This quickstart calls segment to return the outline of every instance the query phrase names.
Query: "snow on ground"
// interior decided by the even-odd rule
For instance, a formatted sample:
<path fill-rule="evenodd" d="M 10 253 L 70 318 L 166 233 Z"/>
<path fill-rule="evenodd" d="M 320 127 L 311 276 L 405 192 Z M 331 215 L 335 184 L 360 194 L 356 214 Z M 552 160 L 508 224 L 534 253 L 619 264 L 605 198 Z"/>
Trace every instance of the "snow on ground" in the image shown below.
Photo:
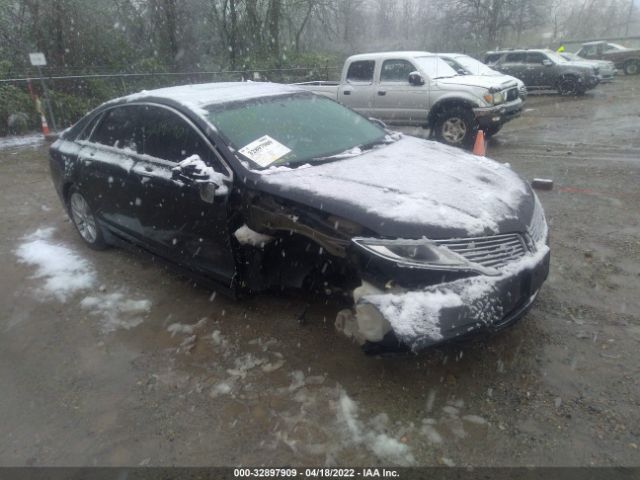
<path fill-rule="evenodd" d="M 30 134 L 23 136 L 13 136 L 0 138 L 0 150 L 4 150 L 18 147 L 31 146 L 38 146 L 44 142 L 44 138 L 42 134 Z"/>
<path fill-rule="evenodd" d="M 343 442 L 350 443 L 369 449 L 382 461 L 404 466 L 409 466 L 415 464 L 415 458 L 409 446 L 384 432 L 388 425 L 388 415 L 379 415 L 368 425 L 359 418 L 358 405 L 343 390 L 339 397 L 337 411 L 338 425 L 342 427 L 343 437 Z"/>
<path fill-rule="evenodd" d="M 103 331 L 109 333 L 119 329 L 124 329 L 128 330 L 137 326 L 144 321 L 143 315 L 147 314 L 150 310 L 151 306 L 151 302 L 145 299 L 139 300 L 134 300 L 126 297 L 124 293 L 120 292 L 102 293 L 95 295 L 85 297 L 80 303 L 82 307 L 90 311 L 90 314 L 98 317 Z"/>
<path fill-rule="evenodd" d="M 56 298 L 60 302 L 69 302 L 77 293 L 93 291 L 78 303 L 81 307 L 89 311 L 90 315 L 97 317 L 102 330 L 107 333 L 120 329 L 130 329 L 140 324 L 151 307 L 151 301 L 144 299 L 133 299 L 122 291 L 106 292 L 106 287 L 102 286 L 95 292 L 98 279 L 97 273 L 89 261 L 70 248 L 53 239 L 54 227 L 39 229 L 23 238 L 15 253 L 19 262 L 37 267 L 33 278 L 43 281 L 36 291 L 39 296 Z"/>
<path fill-rule="evenodd" d="M 63 302 L 76 292 L 92 288 L 96 283 L 96 273 L 89 262 L 67 247 L 53 241 L 52 237 L 54 228 L 41 228 L 26 236 L 15 252 L 20 262 L 38 267 L 33 278 L 42 279 L 43 284 L 40 290 L 44 295 L 53 296 Z"/>

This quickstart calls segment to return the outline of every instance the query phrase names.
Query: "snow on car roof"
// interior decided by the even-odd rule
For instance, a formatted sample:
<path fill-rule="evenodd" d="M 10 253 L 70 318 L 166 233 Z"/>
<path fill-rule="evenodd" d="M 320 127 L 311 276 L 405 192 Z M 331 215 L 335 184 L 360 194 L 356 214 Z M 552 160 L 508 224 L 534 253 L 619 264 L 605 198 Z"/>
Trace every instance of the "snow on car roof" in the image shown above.
<path fill-rule="evenodd" d="M 352 61 L 357 60 L 384 59 L 401 58 L 410 58 L 420 56 L 430 56 L 436 54 L 426 51 L 393 51 L 389 52 L 376 52 L 360 54 L 350 56 L 348 60 Z"/>
<path fill-rule="evenodd" d="M 160 98 L 176 102 L 200 114 L 206 114 L 204 107 L 210 105 L 270 96 L 284 95 L 303 92 L 308 92 L 298 87 L 267 82 L 220 82 L 216 83 L 194 84 L 163 88 L 152 90 L 146 90 L 116 99 L 114 102 L 128 102 L 139 101 L 151 98 Z"/>

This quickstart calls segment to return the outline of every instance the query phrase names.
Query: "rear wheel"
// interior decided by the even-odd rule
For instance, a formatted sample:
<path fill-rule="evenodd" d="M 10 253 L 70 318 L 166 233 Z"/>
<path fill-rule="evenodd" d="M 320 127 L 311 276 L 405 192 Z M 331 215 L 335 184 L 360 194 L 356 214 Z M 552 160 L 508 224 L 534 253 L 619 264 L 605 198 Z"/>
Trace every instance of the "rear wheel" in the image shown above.
<path fill-rule="evenodd" d="M 624 70 L 625 74 L 630 75 L 635 75 L 639 73 L 640 71 L 640 61 L 636 60 L 628 60 L 624 65 Z"/>
<path fill-rule="evenodd" d="M 86 199 L 79 191 L 76 187 L 72 187 L 69 194 L 69 209 L 71 218 L 77 230 L 81 237 L 89 247 L 98 250 L 106 249 L 107 244 L 102 233 L 95 217 Z"/>
<path fill-rule="evenodd" d="M 440 113 L 437 118 L 434 127 L 434 135 L 438 141 L 454 146 L 466 148 L 470 148 L 473 143 L 478 127 L 474 114 L 469 108 L 465 108 L 460 106 L 456 106 L 447 109 Z"/>
<path fill-rule="evenodd" d="M 584 91 L 579 84 L 577 79 L 572 76 L 568 76 L 563 78 L 558 82 L 558 86 L 557 88 L 560 95 L 565 96 L 573 96 L 582 94 Z"/>

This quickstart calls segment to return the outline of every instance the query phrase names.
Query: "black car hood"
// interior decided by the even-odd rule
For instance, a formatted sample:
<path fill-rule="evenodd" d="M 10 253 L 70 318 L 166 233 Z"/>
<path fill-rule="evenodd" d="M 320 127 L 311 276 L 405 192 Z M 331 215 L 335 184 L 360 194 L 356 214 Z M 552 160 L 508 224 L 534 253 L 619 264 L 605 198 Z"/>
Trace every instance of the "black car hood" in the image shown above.
<path fill-rule="evenodd" d="M 532 216 L 534 201 L 531 187 L 507 166 L 435 142 L 405 136 L 396 142 L 350 158 L 313 166 L 301 166 L 297 168 L 276 167 L 260 172 L 255 181 L 258 189 L 288 200 L 330 213 L 357 223 L 380 236 L 392 238 L 442 238 L 469 237 L 512 232 L 524 232 Z"/>

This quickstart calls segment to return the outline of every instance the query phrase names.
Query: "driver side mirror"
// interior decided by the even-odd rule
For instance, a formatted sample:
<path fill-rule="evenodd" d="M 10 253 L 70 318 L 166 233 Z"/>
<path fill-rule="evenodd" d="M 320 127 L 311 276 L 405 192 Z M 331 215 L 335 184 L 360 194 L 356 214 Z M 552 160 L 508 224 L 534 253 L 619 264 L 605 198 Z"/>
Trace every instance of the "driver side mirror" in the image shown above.
<path fill-rule="evenodd" d="M 552 61 L 548 59 L 544 59 L 542 62 L 543 65 L 548 66 L 552 66 L 553 64 L 553 62 Z"/>
<path fill-rule="evenodd" d="M 417 71 L 414 71 L 409 74 L 409 79 L 408 77 L 409 84 L 410 84 L 414 86 L 421 86 L 425 84 L 425 82 L 421 74 Z"/>

